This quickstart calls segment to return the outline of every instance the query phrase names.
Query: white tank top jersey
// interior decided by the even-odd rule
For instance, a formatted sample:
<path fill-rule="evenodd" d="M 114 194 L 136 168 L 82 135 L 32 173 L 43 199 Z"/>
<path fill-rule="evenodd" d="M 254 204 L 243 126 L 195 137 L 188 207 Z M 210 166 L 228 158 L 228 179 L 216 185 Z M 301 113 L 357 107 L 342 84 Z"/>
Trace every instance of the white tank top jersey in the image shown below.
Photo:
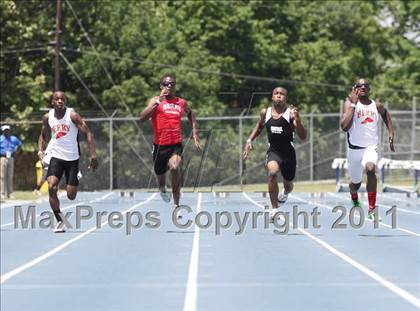
<path fill-rule="evenodd" d="M 58 120 L 54 115 L 54 109 L 51 109 L 49 112 L 48 122 L 51 129 L 51 140 L 49 145 L 51 145 L 50 152 L 52 157 L 60 159 L 67 161 L 73 161 L 79 159 L 78 131 L 78 129 L 71 119 L 71 112 L 74 110 L 71 108 L 66 108 L 66 111 L 64 117 Z"/>
<path fill-rule="evenodd" d="M 365 105 L 358 101 L 355 108 L 351 127 L 349 131 L 349 143 L 352 145 L 362 147 L 376 146 L 378 143 L 378 126 L 379 114 L 374 100 L 371 100 L 371 102 L 369 105 Z"/>

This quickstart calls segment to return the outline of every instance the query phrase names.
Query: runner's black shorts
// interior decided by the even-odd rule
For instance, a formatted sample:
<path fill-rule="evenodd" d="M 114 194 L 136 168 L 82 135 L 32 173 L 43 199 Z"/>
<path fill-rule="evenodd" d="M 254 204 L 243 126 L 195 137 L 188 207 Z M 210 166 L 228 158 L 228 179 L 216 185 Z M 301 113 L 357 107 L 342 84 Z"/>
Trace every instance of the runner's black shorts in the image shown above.
<path fill-rule="evenodd" d="M 183 148 L 182 143 L 178 143 L 180 144 L 170 145 L 158 145 L 154 144 L 153 150 L 153 154 L 154 170 L 157 175 L 161 175 L 165 173 L 168 169 L 168 162 L 171 157 L 175 154 L 181 156 L 182 156 Z"/>
<path fill-rule="evenodd" d="M 56 176 L 60 181 L 64 172 L 65 175 L 67 185 L 78 186 L 79 182 L 77 176 L 79 169 L 79 160 L 69 161 L 64 160 L 52 157 L 48 169 L 47 174 L 47 178 L 50 176 Z"/>
<path fill-rule="evenodd" d="M 296 155 L 294 150 L 290 152 L 287 153 L 287 155 L 283 155 L 278 152 L 269 150 L 267 151 L 266 160 L 266 165 L 271 161 L 276 161 L 278 164 L 280 168 L 281 174 L 282 175 L 284 180 L 288 181 L 292 181 L 295 177 L 296 171 Z"/>

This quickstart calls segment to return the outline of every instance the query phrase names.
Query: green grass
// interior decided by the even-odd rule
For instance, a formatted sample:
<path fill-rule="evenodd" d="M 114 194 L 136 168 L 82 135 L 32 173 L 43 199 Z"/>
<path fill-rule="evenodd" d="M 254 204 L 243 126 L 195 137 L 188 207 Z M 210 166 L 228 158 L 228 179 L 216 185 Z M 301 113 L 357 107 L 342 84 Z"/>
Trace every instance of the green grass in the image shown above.
<path fill-rule="evenodd" d="M 14 196 L 14 200 L 32 200 L 47 196 L 47 194 L 43 194 L 43 196 L 38 196 L 33 194 L 32 191 L 14 191 L 12 195 Z"/>
<path fill-rule="evenodd" d="M 258 184 L 247 184 L 242 186 L 238 185 L 233 185 L 206 187 L 199 187 L 195 188 L 191 187 L 183 187 L 182 190 L 184 192 L 240 192 L 261 192 L 268 191 L 266 183 L 262 183 Z M 335 182 L 328 180 L 329 181 L 300 182 L 296 182 L 295 185 L 294 192 L 335 192 L 336 190 Z M 125 189 L 124 191 L 133 191 L 137 190 L 146 191 L 158 191 L 154 188 L 152 189 L 133 189 L 129 190 Z M 280 190 L 283 184 L 279 183 Z"/>
<path fill-rule="evenodd" d="M 188 187 L 183 187 L 183 192 L 243 192 L 263 192 L 268 191 L 267 184 L 263 183 L 264 184 L 249 184 L 241 186 L 237 185 L 218 186 L 210 187 L 200 187 L 196 188 Z M 327 180 L 323 181 L 315 181 L 311 182 L 307 181 L 299 182 L 295 182 L 294 192 L 307 192 L 311 193 L 328 192 L 335 192 L 336 188 L 335 181 L 331 180 Z M 17 191 L 13 193 L 15 200 L 32 200 L 42 198 L 47 198 L 47 193 L 40 197 L 33 194 L 32 191 Z M 413 179 L 393 179 L 389 178 L 386 183 L 386 185 L 409 187 L 413 187 Z M 158 191 L 154 188 L 152 189 L 124 189 L 124 191 Z M 378 183 L 378 188 L 381 192 L 379 181 Z M 346 183 L 349 181 L 343 180 L 342 183 Z M 279 185 L 280 191 L 282 186 L 280 182 Z"/>
<path fill-rule="evenodd" d="M 222 186 L 206 187 L 200 187 L 194 190 L 196 191 L 203 192 L 209 192 L 213 191 L 218 192 L 242 192 L 240 191 L 249 192 L 263 192 L 268 191 L 267 184 L 249 184 L 241 186 L 237 185 Z M 336 189 L 335 183 L 330 181 L 326 182 L 315 182 L 311 183 L 305 182 L 299 182 L 295 183 L 294 192 L 334 192 Z M 186 187 L 182 189 L 185 192 L 190 192 L 195 189 Z M 280 191 L 282 186 L 280 182 L 279 185 Z"/>

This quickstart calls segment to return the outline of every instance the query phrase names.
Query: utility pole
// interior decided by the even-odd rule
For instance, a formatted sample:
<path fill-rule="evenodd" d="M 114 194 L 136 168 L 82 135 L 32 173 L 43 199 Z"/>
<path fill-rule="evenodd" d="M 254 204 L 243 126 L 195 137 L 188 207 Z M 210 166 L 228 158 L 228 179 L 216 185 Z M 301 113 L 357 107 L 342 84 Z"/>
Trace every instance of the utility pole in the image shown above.
<path fill-rule="evenodd" d="M 60 67 L 60 47 L 61 49 L 60 38 L 61 30 L 62 4 L 61 0 L 57 0 L 56 17 L 55 39 L 55 44 L 54 55 L 55 53 L 54 61 L 55 75 L 54 90 L 56 91 L 61 90 Z"/>

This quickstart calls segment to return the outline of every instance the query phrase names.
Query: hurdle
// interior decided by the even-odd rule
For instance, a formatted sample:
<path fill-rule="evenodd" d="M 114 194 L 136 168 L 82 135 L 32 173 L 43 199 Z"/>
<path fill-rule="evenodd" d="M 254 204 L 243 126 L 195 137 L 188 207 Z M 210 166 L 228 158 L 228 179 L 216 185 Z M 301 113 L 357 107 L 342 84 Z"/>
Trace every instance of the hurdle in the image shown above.
<path fill-rule="evenodd" d="M 347 171 L 348 167 L 347 159 L 345 158 L 334 158 L 332 163 L 332 167 L 335 171 L 336 191 L 339 192 L 349 192 L 349 185 L 347 184 L 341 183 L 341 177 L 342 171 Z M 359 190 L 359 192 L 366 192 L 366 185 L 362 184 Z"/>
<path fill-rule="evenodd" d="M 385 158 L 381 158 L 378 163 L 378 167 L 380 171 L 380 180 L 383 192 L 391 192 L 408 193 L 406 194 L 413 193 L 419 193 L 419 183 L 418 183 L 420 175 L 420 161 L 406 160 L 396 160 Z M 412 172 L 414 178 L 414 182 L 412 187 L 394 186 L 385 183 L 386 173 L 390 170 L 395 170 L 397 169 L 408 170 Z"/>
<path fill-rule="evenodd" d="M 419 191 L 420 165 L 420 161 L 400 160 L 396 160 L 385 158 L 381 158 L 378 163 L 378 167 L 380 174 L 380 181 L 382 192 L 391 192 L 408 193 L 406 194 L 414 193 L 418 193 Z M 395 169 L 413 170 L 414 180 L 414 185 L 411 187 L 405 187 L 401 186 L 397 187 L 385 183 L 386 174 L 388 170 L 397 170 Z M 341 183 L 341 177 L 342 171 L 348 169 L 347 158 L 334 158 L 332 164 L 332 168 L 335 169 L 336 191 L 339 192 L 349 192 L 349 185 Z M 366 187 L 363 183 L 359 191 L 366 192 Z"/>
<path fill-rule="evenodd" d="M 134 191 L 120 191 L 120 197 L 123 198 L 127 195 L 127 197 L 132 198 L 130 199 L 134 198 Z"/>

